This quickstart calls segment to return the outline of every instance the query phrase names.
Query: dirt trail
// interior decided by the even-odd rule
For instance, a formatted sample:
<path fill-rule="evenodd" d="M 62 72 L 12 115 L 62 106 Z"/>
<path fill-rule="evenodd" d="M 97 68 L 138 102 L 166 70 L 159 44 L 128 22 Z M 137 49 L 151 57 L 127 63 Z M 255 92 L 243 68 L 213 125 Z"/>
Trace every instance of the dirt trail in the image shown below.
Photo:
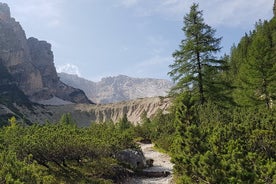
<path fill-rule="evenodd" d="M 173 165 L 170 161 L 170 157 L 167 155 L 163 153 L 161 153 L 153 149 L 154 145 L 152 144 L 141 144 L 141 147 L 144 154 L 146 158 L 151 158 L 154 160 L 153 167 L 151 167 L 147 169 L 144 170 L 146 171 L 150 171 L 154 172 L 161 171 L 168 171 L 171 173 L 170 175 L 166 177 L 153 178 L 137 177 L 131 178 L 124 184 L 173 184 L 172 178 L 173 179 L 172 175 L 173 169 Z"/>

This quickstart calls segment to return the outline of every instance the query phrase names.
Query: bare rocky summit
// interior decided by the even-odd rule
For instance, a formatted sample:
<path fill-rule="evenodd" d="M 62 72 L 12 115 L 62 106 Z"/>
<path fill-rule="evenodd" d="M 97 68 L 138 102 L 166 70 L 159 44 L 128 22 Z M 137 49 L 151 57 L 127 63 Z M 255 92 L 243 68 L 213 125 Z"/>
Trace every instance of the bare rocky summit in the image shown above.
<path fill-rule="evenodd" d="M 94 82 L 81 78 L 76 75 L 74 75 L 63 73 L 59 73 L 60 80 L 67 84 L 77 88 L 82 89 L 91 100 L 96 103 L 101 104 L 113 103 L 122 101 L 126 101 L 140 98 L 160 96 L 166 96 L 168 91 L 169 91 L 173 84 L 170 81 L 162 79 L 142 78 L 134 78 L 123 75 L 121 75 L 114 77 L 107 77 L 102 79 L 98 82 Z"/>
<path fill-rule="evenodd" d="M 39 41 L 38 39 L 32 38 L 27 39 L 24 31 L 19 23 L 15 19 L 11 17 L 8 5 L 4 3 L 0 3 L 0 63 L 2 67 L 5 67 L 12 77 L 13 82 L 17 85 L 19 89 L 23 91 L 26 96 L 31 100 L 38 103 L 41 101 L 57 97 L 65 101 L 69 101 L 75 103 L 91 103 L 82 90 L 76 89 L 61 82 L 59 79 L 54 65 L 53 54 L 51 50 L 51 45 L 45 41 Z"/>

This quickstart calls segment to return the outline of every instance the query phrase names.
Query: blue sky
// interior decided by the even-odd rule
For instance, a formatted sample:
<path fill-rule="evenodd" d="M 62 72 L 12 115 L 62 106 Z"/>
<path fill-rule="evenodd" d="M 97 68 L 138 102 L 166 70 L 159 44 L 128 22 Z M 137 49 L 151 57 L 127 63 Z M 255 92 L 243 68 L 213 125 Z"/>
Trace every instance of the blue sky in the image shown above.
<path fill-rule="evenodd" d="M 221 54 L 228 53 L 233 43 L 237 43 L 244 33 L 254 28 L 254 23 L 260 19 L 270 19 L 272 15 L 273 0 L 253 0 L 249 1 L 241 0 L 198 0 L 194 1 L 190 0 L 5 0 L 1 1 L 9 4 L 12 16 L 20 22 L 28 37 L 35 37 L 41 40 L 45 40 L 52 44 L 52 48 L 55 58 L 55 64 L 58 70 L 75 74 L 91 80 L 96 81 L 103 77 L 114 76 L 122 74 L 134 77 L 145 77 L 169 79 L 167 74 L 170 70 L 168 66 L 173 63 L 172 52 L 177 49 L 180 42 L 185 37 L 181 29 L 183 25 L 183 16 L 188 13 L 190 7 L 193 2 L 199 3 L 199 7 L 203 12 L 205 22 L 217 30 L 217 37 L 223 37 L 221 44 L 223 48 Z"/>

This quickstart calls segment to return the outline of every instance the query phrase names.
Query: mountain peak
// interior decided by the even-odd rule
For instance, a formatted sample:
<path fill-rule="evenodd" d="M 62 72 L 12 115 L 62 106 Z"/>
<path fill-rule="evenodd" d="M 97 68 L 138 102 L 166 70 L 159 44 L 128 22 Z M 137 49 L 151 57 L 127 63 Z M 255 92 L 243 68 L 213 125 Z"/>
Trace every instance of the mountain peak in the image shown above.
<path fill-rule="evenodd" d="M 94 82 L 84 79 L 76 77 L 72 77 L 72 75 L 64 73 L 60 73 L 59 76 L 61 81 L 69 85 L 83 90 L 90 99 L 94 102 L 101 104 L 111 103 L 130 100 L 140 98 L 160 96 L 166 96 L 168 92 L 173 85 L 170 81 L 161 79 L 141 78 L 134 78 L 124 75 L 120 75 L 111 77 L 107 77 L 103 78 L 98 82 Z"/>
<path fill-rule="evenodd" d="M 10 9 L 8 5 L 4 3 L 0 3 L 0 54 L 0 63 L 8 72 L 11 76 L 13 81 L 17 86 L 31 101 L 39 103 L 42 101 L 53 99 L 55 97 L 62 99 L 64 101 L 69 101 L 75 103 L 92 103 L 81 90 L 69 86 L 61 82 L 58 77 L 54 63 L 54 57 L 50 44 L 45 41 L 41 41 L 35 38 L 31 38 L 27 39 L 24 31 L 19 22 L 10 16 Z M 0 84 L 5 83 L 4 79 L 0 78 Z"/>
<path fill-rule="evenodd" d="M 10 19 L 11 17 L 10 13 L 10 9 L 8 5 L 5 3 L 1 3 L 0 1 L 0 19 L 6 21 Z"/>
<path fill-rule="evenodd" d="M 110 80 L 110 79 L 115 80 L 113 79 L 119 78 L 124 79 L 125 78 L 129 78 L 131 77 L 124 75 L 120 74 L 116 76 L 112 76 L 104 77 L 102 78 L 101 81 Z"/>

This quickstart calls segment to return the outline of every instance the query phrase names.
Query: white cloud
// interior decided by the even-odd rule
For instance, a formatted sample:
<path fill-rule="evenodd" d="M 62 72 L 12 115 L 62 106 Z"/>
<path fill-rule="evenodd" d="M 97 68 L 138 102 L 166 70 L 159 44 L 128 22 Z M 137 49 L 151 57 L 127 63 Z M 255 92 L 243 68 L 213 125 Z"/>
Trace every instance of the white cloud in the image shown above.
<path fill-rule="evenodd" d="M 57 72 L 59 73 L 63 72 L 64 73 L 72 74 L 76 75 L 81 76 L 78 66 L 71 64 L 64 64 L 66 65 L 58 66 L 57 67 Z"/>

